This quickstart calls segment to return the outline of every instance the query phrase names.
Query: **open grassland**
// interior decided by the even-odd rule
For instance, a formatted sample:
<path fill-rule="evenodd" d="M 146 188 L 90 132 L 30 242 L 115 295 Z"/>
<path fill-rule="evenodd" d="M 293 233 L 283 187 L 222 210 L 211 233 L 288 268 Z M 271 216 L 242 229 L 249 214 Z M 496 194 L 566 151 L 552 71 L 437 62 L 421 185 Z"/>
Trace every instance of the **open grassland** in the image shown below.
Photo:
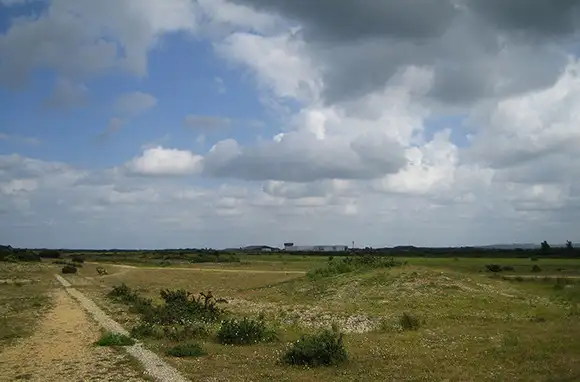
<path fill-rule="evenodd" d="M 54 285 L 53 268 L 44 264 L 36 263 L 12 263 L 0 262 L 0 351 L 12 343 L 16 339 L 28 336 L 33 332 L 38 321 L 46 312 L 50 305 L 49 291 Z"/>
<path fill-rule="evenodd" d="M 139 316 L 129 305 L 112 301 L 106 295 L 113 286 L 124 283 L 139 294 L 160 304 L 160 289 L 184 289 L 194 293 L 211 291 L 215 297 L 228 299 L 226 317 L 263 317 L 266 325 L 276 331 L 278 340 L 243 346 L 221 345 L 215 338 L 221 322 L 207 323 L 184 335 L 173 335 L 175 328 L 166 329 L 165 335 L 146 336 L 145 343 L 163 355 L 171 347 L 191 340 L 203 346 L 203 356 L 178 358 L 163 356 L 193 380 L 222 381 L 274 380 L 289 381 L 381 381 L 386 380 L 409 381 L 575 381 L 580 379 L 580 286 L 574 277 L 580 275 L 580 260 L 532 259 L 406 258 L 406 265 L 391 268 L 363 269 L 321 277 L 312 277 L 296 271 L 307 271 L 341 259 L 335 258 L 273 254 L 242 257 L 238 264 L 177 264 L 180 269 L 105 265 L 110 275 L 97 277 L 96 264 L 85 264 L 78 274 L 66 277 L 130 330 L 139 324 Z M 345 335 L 344 341 L 348 354 L 348 362 L 334 367 L 308 368 L 284 365 L 280 360 L 290 344 L 302 335 L 330 327 L 334 322 Z M 418 330 L 404 330 L 400 318 L 404 312 L 418 318 Z M 485 265 L 492 263 L 514 268 L 497 276 L 485 270 Z M 505 280 L 504 275 L 513 275 L 522 279 Z M 539 265 L 541 272 L 532 272 L 533 265 Z M 528 280 L 524 277 L 539 276 L 541 280 Z"/>

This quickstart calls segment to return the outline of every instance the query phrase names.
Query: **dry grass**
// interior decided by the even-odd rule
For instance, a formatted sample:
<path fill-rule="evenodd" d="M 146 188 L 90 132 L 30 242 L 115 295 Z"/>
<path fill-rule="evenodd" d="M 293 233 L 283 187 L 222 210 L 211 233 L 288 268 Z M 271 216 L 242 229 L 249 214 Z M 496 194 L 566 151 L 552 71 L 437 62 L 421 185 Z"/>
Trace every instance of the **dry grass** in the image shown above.
<path fill-rule="evenodd" d="M 296 381 L 374 381 L 390 380 L 407 381 L 431 380 L 470 381 L 548 381 L 580 380 L 580 304 L 578 284 L 567 285 L 557 292 L 551 282 L 517 282 L 494 278 L 477 271 L 491 259 L 409 259 L 411 265 L 400 268 L 342 275 L 313 281 L 296 274 L 272 273 L 248 273 L 238 266 L 222 266 L 229 269 L 240 269 L 240 273 L 224 272 L 179 271 L 168 269 L 107 269 L 118 272 L 101 278 L 90 275 L 91 267 L 84 267 L 74 279 L 89 280 L 82 289 L 129 328 L 136 319 L 124 307 L 112 304 L 103 297 L 111 286 L 123 282 L 147 295 L 156 297 L 160 288 L 183 288 L 195 292 L 211 289 L 215 295 L 229 299 L 228 309 L 235 315 L 257 315 L 261 313 L 279 330 L 281 342 L 243 347 L 222 346 L 209 339 L 202 344 L 209 354 L 201 358 L 168 360 L 194 380 L 207 381 Z M 347 333 L 345 340 L 350 362 L 340 367 L 309 369 L 283 366 L 279 361 L 289 342 L 320 327 L 328 327 L 335 322 Z M 411 312 L 423 320 L 418 331 L 403 331 L 398 323 L 402 312 Z M 571 274 L 580 265 L 577 261 L 539 260 L 542 268 L 568 267 Z M 495 262 L 525 268 L 531 263 L 529 259 L 502 259 Z M 161 340 L 148 341 L 153 348 L 163 352 L 171 343 Z M 266 269 L 265 260 L 252 259 L 260 270 Z M 276 270 L 286 270 L 283 265 L 275 263 Z M 304 261 L 310 267 L 320 262 Z M 292 269 L 301 268 L 293 264 Z"/>
<path fill-rule="evenodd" d="M 50 306 L 49 290 L 55 286 L 52 274 L 54 267 L 45 264 L 35 263 L 6 263 L 0 262 L 0 280 L 6 281 L 0 284 L 0 350 L 11 344 L 14 340 L 28 336 L 33 332 L 36 324 Z"/>

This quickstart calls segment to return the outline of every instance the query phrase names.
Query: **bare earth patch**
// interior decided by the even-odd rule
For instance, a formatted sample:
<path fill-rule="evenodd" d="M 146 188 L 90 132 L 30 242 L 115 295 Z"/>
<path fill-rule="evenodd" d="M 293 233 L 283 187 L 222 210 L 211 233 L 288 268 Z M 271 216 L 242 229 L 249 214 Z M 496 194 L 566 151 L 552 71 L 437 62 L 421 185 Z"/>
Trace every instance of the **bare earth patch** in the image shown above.
<path fill-rule="evenodd" d="M 90 320 L 80 306 L 63 290 L 59 289 L 54 292 L 54 307 L 42 320 L 34 334 L 5 349 L 0 355 L 0 381 L 26 380 L 35 381 L 145 381 L 141 374 L 133 368 L 129 356 L 108 348 L 92 345 L 99 337 L 101 333 L 96 324 Z"/>

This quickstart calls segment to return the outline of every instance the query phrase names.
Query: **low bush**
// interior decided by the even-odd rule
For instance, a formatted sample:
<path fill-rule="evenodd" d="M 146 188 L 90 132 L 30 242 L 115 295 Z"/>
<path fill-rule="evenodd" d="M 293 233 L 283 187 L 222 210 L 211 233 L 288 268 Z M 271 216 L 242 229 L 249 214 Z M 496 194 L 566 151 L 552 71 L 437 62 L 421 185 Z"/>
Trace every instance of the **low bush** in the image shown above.
<path fill-rule="evenodd" d="M 25 262 L 37 262 L 41 261 L 41 259 L 39 255 L 33 252 L 25 250 L 19 250 L 21 251 L 16 250 L 15 255 L 18 261 Z"/>
<path fill-rule="evenodd" d="M 60 251 L 56 250 L 43 250 L 39 252 L 39 256 L 42 258 L 50 258 L 54 259 L 62 257 Z"/>
<path fill-rule="evenodd" d="M 337 275 L 356 271 L 383 268 L 390 268 L 403 265 L 403 263 L 392 258 L 376 256 L 361 255 L 359 256 L 346 257 L 336 261 L 328 261 L 326 266 L 308 272 L 308 277 L 311 279 L 315 279 Z"/>
<path fill-rule="evenodd" d="M 165 289 L 160 291 L 160 296 L 164 300 L 164 304 L 157 306 L 153 305 L 152 300 L 143 297 L 124 284 L 115 287 L 108 293 L 108 297 L 116 301 L 125 303 L 129 305 L 130 311 L 142 314 L 142 320 L 148 324 L 155 325 L 188 325 L 194 322 L 214 322 L 220 319 L 225 312 L 217 304 L 228 302 L 223 299 L 216 299 L 211 292 L 204 293 L 200 293 L 197 298 L 192 294 L 184 290 L 171 290 Z"/>
<path fill-rule="evenodd" d="M 194 343 L 187 343 L 183 344 L 180 344 L 166 350 L 166 355 L 174 357 L 197 357 L 206 355 L 207 353 L 200 344 Z"/>
<path fill-rule="evenodd" d="M 541 268 L 537 265 L 536 264 L 532 266 L 531 271 L 537 273 L 537 272 L 541 272 Z"/>
<path fill-rule="evenodd" d="M 417 330 L 420 328 L 421 322 L 420 324 L 420 319 L 416 316 L 412 314 L 406 313 L 402 313 L 404 314 L 400 317 L 399 322 L 403 330 Z"/>
<path fill-rule="evenodd" d="M 507 271 L 511 272 L 515 271 L 515 268 L 512 266 L 503 266 L 502 269 L 503 271 Z"/>
<path fill-rule="evenodd" d="M 234 255 L 223 255 L 203 254 L 199 254 L 190 258 L 189 261 L 191 263 L 240 263 L 240 258 Z"/>
<path fill-rule="evenodd" d="M 81 264 L 85 262 L 84 258 L 78 255 L 74 255 L 71 257 L 71 261 L 74 263 L 76 263 Z"/>
<path fill-rule="evenodd" d="M 125 335 L 120 334 L 116 333 L 105 333 L 95 344 L 99 346 L 130 346 L 135 344 L 135 341 L 131 338 Z"/>
<path fill-rule="evenodd" d="M 62 268 L 61 272 L 64 274 L 76 274 L 77 272 L 77 268 L 73 265 L 66 265 Z"/>
<path fill-rule="evenodd" d="M 502 271 L 502 266 L 498 264 L 486 264 L 485 266 L 487 270 L 487 271 L 496 273 Z"/>
<path fill-rule="evenodd" d="M 247 345 L 263 342 L 271 342 L 277 339 L 275 332 L 267 327 L 263 319 L 251 319 L 246 317 L 240 320 L 235 318 L 223 321 L 217 334 L 217 341 L 222 344 Z"/>
<path fill-rule="evenodd" d="M 540 260 L 536 257 L 531 257 L 530 260 L 535 262 L 536 261 Z"/>
<path fill-rule="evenodd" d="M 143 339 L 144 338 L 162 338 L 163 334 L 157 327 L 151 324 L 144 322 L 142 322 L 131 328 L 130 332 L 132 337 Z"/>
<path fill-rule="evenodd" d="M 347 354 L 343 340 L 343 336 L 335 326 L 332 330 L 325 330 L 317 334 L 309 335 L 304 335 L 297 341 L 293 343 L 283 356 L 283 362 L 290 365 L 321 366 L 341 364 L 347 360 Z"/>

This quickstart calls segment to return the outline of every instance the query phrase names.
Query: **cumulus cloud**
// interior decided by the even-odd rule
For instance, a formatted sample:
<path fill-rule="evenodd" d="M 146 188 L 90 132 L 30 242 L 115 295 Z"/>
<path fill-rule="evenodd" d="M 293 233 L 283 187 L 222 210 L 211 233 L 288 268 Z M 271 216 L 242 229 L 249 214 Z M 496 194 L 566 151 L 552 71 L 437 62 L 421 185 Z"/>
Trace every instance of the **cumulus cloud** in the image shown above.
<path fill-rule="evenodd" d="M 215 177 L 230 177 L 251 180 L 284 180 L 300 182 L 307 182 L 322 179 L 364 179 L 398 171 L 405 164 L 401 148 L 394 143 L 388 141 L 386 137 L 378 137 L 384 141 L 377 141 L 375 137 L 361 136 L 352 141 L 337 139 L 317 140 L 315 136 L 309 133 L 294 132 L 283 135 L 279 140 L 259 142 L 255 147 L 241 147 L 236 141 L 231 139 L 222 141 L 216 144 L 204 159 L 204 173 Z"/>
<path fill-rule="evenodd" d="M 139 11 L 135 12 L 132 0 L 106 0 L 97 2 L 89 0 L 72 1 L 66 0 L 54 0 L 47 3 L 46 8 L 36 16 L 28 16 L 14 19 L 7 32 L 0 36 L 0 82 L 12 86 L 23 86 L 32 70 L 39 68 L 54 69 L 66 78 L 84 78 L 112 68 L 122 69 L 134 75 L 141 76 L 147 74 L 147 54 L 163 34 L 180 31 L 195 32 L 198 24 L 196 4 L 188 0 L 171 0 L 162 2 L 150 0 L 140 2 Z"/>
<path fill-rule="evenodd" d="M 568 154 L 571 160 L 580 153 L 580 132 L 578 128 L 580 117 L 575 110 L 580 102 L 580 64 L 572 61 L 555 84 L 547 89 L 505 99 L 474 113 L 474 122 L 480 126 L 480 132 L 473 138 L 471 147 L 467 151 L 468 156 L 494 168 L 508 168 L 543 158 Z"/>
<path fill-rule="evenodd" d="M 170 141 L 143 147 L 140 155 L 123 159 L 116 167 L 88 171 L 71 165 L 14 155 L 0 157 L 0 240 L 19 245 L 91 246 L 120 247 L 238 246 L 253 243 L 358 243 L 362 245 L 463 245 L 574 239 L 580 219 L 580 175 L 578 123 L 578 63 L 572 43 L 579 26 L 577 1 L 421 0 L 358 1 L 202 0 L 145 1 L 138 10 L 125 1 L 54 0 L 37 16 L 16 20 L 0 39 L 0 82 L 17 86 L 36 68 L 52 68 L 73 85 L 83 84 L 86 78 L 115 68 L 137 76 L 147 75 L 147 55 L 166 34 L 181 31 L 210 39 L 218 57 L 255 79 L 263 103 L 275 116 L 264 130 L 269 136 L 251 139 L 240 129 L 225 129 L 233 135 L 216 143 L 208 152 L 193 152 L 186 146 L 173 148 Z M 112 133 L 126 120 L 155 105 L 154 98 L 128 97 L 108 127 Z M 183 124 L 204 132 L 236 123 L 218 116 L 190 115 Z M 433 121 L 453 121 L 443 127 Z"/>
<path fill-rule="evenodd" d="M 160 146 L 145 149 L 141 156 L 136 157 L 124 166 L 132 174 L 148 176 L 171 176 L 191 174 L 200 171 L 202 157 L 185 150 L 171 149 L 167 149 Z"/>
<path fill-rule="evenodd" d="M 381 89 L 400 68 L 411 65 L 433 67 L 435 71 L 435 85 L 431 90 L 432 97 L 447 103 L 470 103 L 484 97 L 495 97 L 543 87 L 555 79 L 557 71 L 565 65 L 565 56 L 562 52 L 562 46 L 577 28 L 578 5 L 574 2 L 566 2 L 553 6 L 551 1 L 537 1 L 529 7 L 525 1 L 506 2 L 477 0 L 405 1 L 394 0 L 378 2 L 370 0 L 357 2 L 324 0 L 315 2 L 293 1 L 233 0 L 239 4 L 244 4 L 289 18 L 295 22 L 300 31 L 299 41 L 306 41 L 305 49 L 316 66 L 322 68 L 324 83 L 323 96 L 330 103 L 354 98 Z M 537 55 L 537 49 L 541 51 L 542 61 L 533 60 Z M 522 38 L 521 36 L 543 36 L 548 38 Z"/>

